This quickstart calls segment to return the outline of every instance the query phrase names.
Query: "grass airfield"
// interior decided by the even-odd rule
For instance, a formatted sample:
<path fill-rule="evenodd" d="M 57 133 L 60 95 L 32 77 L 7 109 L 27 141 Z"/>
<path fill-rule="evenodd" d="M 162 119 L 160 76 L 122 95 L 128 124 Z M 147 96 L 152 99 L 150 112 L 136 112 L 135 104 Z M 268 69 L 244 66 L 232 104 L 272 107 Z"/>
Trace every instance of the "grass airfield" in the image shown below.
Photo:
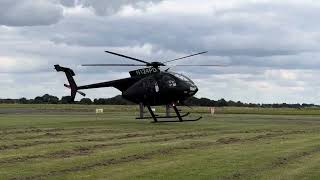
<path fill-rule="evenodd" d="M 70 105 L 0 105 L 0 179 L 155 179 L 320 179 L 320 109 L 268 109 L 246 108 L 217 108 L 217 114 L 212 117 L 206 108 L 183 109 L 192 112 L 194 117 L 201 115 L 203 119 L 197 122 L 175 123 L 163 123 L 155 124 L 148 120 L 136 120 L 138 106 L 92 106 Z M 96 117 L 94 112 L 95 108 L 104 108 L 105 113 Z M 164 112 L 162 108 L 156 111 Z"/>

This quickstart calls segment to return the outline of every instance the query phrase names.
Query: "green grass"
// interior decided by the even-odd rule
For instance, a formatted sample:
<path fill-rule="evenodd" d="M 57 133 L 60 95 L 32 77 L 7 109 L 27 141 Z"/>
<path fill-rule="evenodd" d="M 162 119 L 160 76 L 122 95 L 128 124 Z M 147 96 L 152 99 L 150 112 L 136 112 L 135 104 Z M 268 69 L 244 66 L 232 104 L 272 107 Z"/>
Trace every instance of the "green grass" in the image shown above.
<path fill-rule="evenodd" d="M 21 109 L 33 109 L 45 111 L 48 110 L 53 110 L 63 112 L 93 112 L 97 108 L 103 108 L 110 111 L 125 112 L 123 111 L 130 112 L 138 112 L 138 106 L 109 105 L 82 105 L 76 104 L 72 105 L 60 104 L 0 104 L 0 109 L 8 109 L 12 108 Z M 292 108 L 262 108 L 240 107 L 216 107 L 214 111 L 218 114 L 252 114 L 275 115 L 320 115 L 320 108 L 315 107 L 313 108 L 304 108 L 300 109 Z M 183 107 L 184 110 L 190 111 L 198 113 L 203 113 L 207 114 L 209 111 L 209 107 L 192 107 L 192 109 L 187 107 Z M 164 112 L 164 107 L 157 107 L 157 111 Z"/>
<path fill-rule="evenodd" d="M 0 108 L 17 108 L 40 109 L 45 111 L 23 114 L 0 114 L 0 179 L 319 179 L 320 175 L 320 113 L 318 109 L 269 109 L 247 108 L 217 108 L 218 115 L 210 116 L 206 107 L 193 108 L 195 118 L 198 113 L 205 117 L 200 121 L 184 123 L 166 123 L 154 124 L 147 120 L 135 120 L 137 106 L 93 106 L 71 105 L 0 105 Z M 97 120 L 93 110 L 100 107 L 105 108 L 105 114 L 100 115 Z M 157 111 L 163 112 L 163 108 L 157 108 Z"/>

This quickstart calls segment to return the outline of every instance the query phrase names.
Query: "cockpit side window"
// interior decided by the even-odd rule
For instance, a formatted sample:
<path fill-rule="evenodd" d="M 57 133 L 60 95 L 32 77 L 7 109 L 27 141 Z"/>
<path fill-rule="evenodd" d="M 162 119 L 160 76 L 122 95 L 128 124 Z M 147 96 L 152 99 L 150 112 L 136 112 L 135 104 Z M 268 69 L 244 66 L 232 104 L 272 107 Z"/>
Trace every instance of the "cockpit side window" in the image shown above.
<path fill-rule="evenodd" d="M 171 78 L 171 75 L 167 74 L 163 76 L 162 79 L 166 86 L 171 87 L 176 87 L 177 85 L 175 80 L 172 76 Z"/>
<path fill-rule="evenodd" d="M 194 82 L 192 80 L 185 76 L 184 75 L 172 72 L 169 73 L 171 74 L 183 81 L 184 81 L 190 84 L 194 85 Z"/>

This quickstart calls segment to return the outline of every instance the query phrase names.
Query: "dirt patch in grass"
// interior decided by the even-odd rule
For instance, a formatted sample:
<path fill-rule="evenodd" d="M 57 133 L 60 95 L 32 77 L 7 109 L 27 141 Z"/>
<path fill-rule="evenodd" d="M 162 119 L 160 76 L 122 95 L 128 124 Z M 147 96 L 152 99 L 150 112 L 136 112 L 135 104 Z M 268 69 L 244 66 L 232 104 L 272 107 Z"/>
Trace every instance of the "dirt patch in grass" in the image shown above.
<path fill-rule="evenodd" d="M 156 134 L 139 134 L 129 133 L 129 134 L 118 136 L 103 138 L 87 138 L 75 140 L 62 140 L 50 141 L 35 141 L 27 143 L 20 144 L 0 145 L 0 151 L 17 149 L 29 147 L 39 145 L 51 144 L 60 143 L 73 143 L 92 142 L 104 142 L 114 140 L 131 139 L 129 138 L 146 137 L 153 136 Z M 58 136 L 60 134 L 47 132 L 46 135 L 46 136 L 50 136 L 53 138 L 54 138 Z"/>
<path fill-rule="evenodd" d="M 45 174 L 35 175 L 36 176 L 21 177 L 11 178 L 14 180 L 37 179 L 42 179 L 47 177 L 56 176 L 60 176 L 68 173 L 84 171 L 92 169 L 98 167 L 104 167 L 117 164 L 126 163 L 139 160 L 145 160 L 152 159 L 154 156 L 159 155 L 168 155 L 176 152 L 182 150 L 187 150 L 196 149 L 222 144 L 226 144 L 226 142 L 228 142 L 227 144 L 238 143 L 236 142 L 243 141 L 235 138 L 230 138 L 228 139 L 223 140 L 225 141 L 220 140 L 219 142 L 197 142 L 191 143 L 187 145 L 176 147 L 169 148 L 165 149 L 161 149 L 142 154 L 138 154 L 126 156 L 118 158 L 115 158 L 103 160 L 96 163 L 89 164 L 81 166 L 75 166 L 73 167 L 60 170 L 52 171 Z M 97 145 L 96 148 L 98 147 L 102 147 L 105 145 Z M 200 137 L 194 135 L 191 137 Z M 164 141 L 168 139 L 163 139 Z M 176 136 L 175 138 L 172 139 L 176 139 Z M 241 175 L 236 175 L 239 176 Z"/>
<path fill-rule="evenodd" d="M 85 171 L 93 169 L 99 167 L 105 167 L 113 165 L 135 161 L 152 159 L 154 156 L 159 155 L 167 155 L 181 149 L 192 149 L 196 147 L 194 143 L 190 145 L 182 147 L 169 148 L 165 149 L 161 149 L 149 152 L 148 153 L 138 154 L 131 155 L 118 158 L 114 158 L 102 160 L 98 162 L 81 166 L 76 166 L 64 169 L 49 172 L 45 174 L 41 174 L 33 176 L 19 177 L 10 178 L 13 180 L 20 180 L 39 179 L 43 179 L 47 177 L 58 176 L 60 176 L 68 173 Z M 203 144 L 206 146 L 209 144 Z M 199 145 L 198 143 L 197 146 Z"/>
<path fill-rule="evenodd" d="M 279 133 L 268 133 L 260 135 L 245 139 L 247 141 L 257 141 L 261 139 L 263 139 L 277 137 L 289 135 L 299 134 L 303 134 L 307 132 L 303 131 L 286 131 L 288 132 L 283 131 L 279 131 Z"/>
<path fill-rule="evenodd" d="M 1 130 L 0 132 L 0 136 L 9 135 L 19 134 L 36 133 L 46 133 L 53 132 L 64 131 L 67 129 L 61 128 L 44 129 L 34 128 L 28 128 L 26 129 L 17 129 Z"/>
<path fill-rule="evenodd" d="M 31 140 L 35 139 L 48 138 L 53 138 L 64 135 L 65 134 L 52 132 L 47 132 L 47 133 L 39 135 L 32 136 L 16 137 L 15 140 Z"/>
<path fill-rule="evenodd" d="M 69 140 L 43 141 L 35 141 L 27 143 L 19 144 L 1 145 L 0 146 L 0 151 L 17 149 L 35 146 L 38 145 L 52 144 L 59 143 L 72 143 L 91 142 L 104 142 L 112 140 L 131 139 L 129 138 L 146 137 L 153 136 L 156 134 L 137 134 L 132 133 L 128 134 L 119 136 L 104 138 L 91 138 L 85 139 L 73 140 L 69 141 Z M 57 135 L 55 134 L 50 133 L 51 136 L 54 137 Z"/>
<path fill-rule="evenodd" d="M 30 147 L 38 145 L 44 145 L 49 144 L 62 143 L 66 141 L 35 141 L 33 142 L 21 144 L 17 144 L 3 145 L 0 146 L 0 151 L 9 150 L 13 150 L 14 148 L 14 150 L 22 148 Z"/>
<path fill-rule="evenodd" d="M 69 150 L 63 150 L 50 153 L 41 155 L 24 156 L 20 157 L 7 158 L 3 159 L 0 160 L 0 164 L 4 164 L 21 162 L 25 162 L 31 160 L 38 159 L 42 158 L 45 159 L 56 158 L 54 159 L 61 158 L 70 158 L 76 156 L 84 156 L 89 155 L 95 151 L 93 150 L 101 149 L 106 147 L 115 146 L 119 146 L 127 143 L 114 143 L 112 144 L 101 144 L 85 147 L 80 147 Z"/>
<path fill-rule="evenodd" d="M 19 140 L 24 140 L 39 139 L 49 137 L 67 136 L 78 135 L 106 134 L 115 133 L 122 133 L 118 130 L 104 129 L 99 130 L 82 128 L 78 128 L 66 129 L 62 128 L 46 129 L 32 128 L 29 128 L 25 129 L 16 129 L 4 130 L 0 130 L 0 135 L 2 140 L 6 140 L 5 136 L 12 135 L 26 135 L 22 137 L 17 137 L 14 139 Z M 36 133 L 33 136 L 32 133 Z M 7 139 L 10 140 L 12 139 Z"/>
<path fill-rule="evenodd" d="M 269 171 L 273 169 L 279 168 L 299 159 L 307 157 L 317 153 L 320 153 L 320 146 L 316 146 L 308 151 L 299 152 L 292 154 L 288 156 L 279 157 L 274 160 L 270 165 L 257 169 L 249 171 L 240 172 L 236 172 L 229 176 L 221 178 L 224 179 L 243 179 L 247 177 L 252 176 L 255 174 L 265 171 Z"/>
<path fill-rule="evenodd" d="M 229 137 L 231 138 L 221 138 L 216 141 L 217 143 L 224 144 L 229 144 L 241 141 L 241 139 L 237 138 Z"/>
<path fill-rule="evenodd" d="M 115 143 L 103 144 L 99 144 L 83 147 L 82 146 L 74 149 L 68 150 L 64 150 L 46 154 L 42 155 L 37 155 L 27 156 L 8 158 L 0 160 L 0 164 L 4 164 L 21 162 L 25 162 L 31 160 L 43 158 L 48 158 L 46 159 L 53 158 L 68 158 L 78 156 L 83 156 L 92 154 L 96 150 L 102 149 L 108 147 L 113 147 L 132 144 L 150 143 L 159 142 L 165 142 L 173 140 L 182 139 L 191 139 L 208 135 L 209 134 L 185 134 L 187 135 L 175 136 L 168 138 L 161 138 L 157 139 L 145 140 L 133 142 L 123 142 Z"/>
<path fill-rule="evenodd" d="M 248 138 L 244 139 L 234 138 L 236 137 L 221 138 L 216 141 L 212 142 L 197 142 L 189 143 L 186 145 L 164 149 L 157 150 L 142 154 L 136 154 L 122 157 L 118 158 L 107 159 L 94 163 L 80 166 L 76 166 L 64 169 L 53 171 L 43 174 L 33 176 L 19 177 L 11 178 L 16 180 L 19 179 L 43 179 L 47 177 L 56 176 L 60 176 L 68 173 L 84 171 L 92 169 L 98 167 L 103 167 L 118 164 L 130 162 L 140 160 L 147 160 L 152 158 L 157 155 L 166 155 L 174 153 L 181 150 L 185 150 L 198 149 L 211 146 L 224 144 L 232 144 L 242 142 L 251 142 L 256 141 L 262 139 L 266 139 L 280 136 L 303 133 L 299 131 L 292 131 L 290 132 L 269 133 Z M 157 139 L 146 140 L 133 142 L 128 142 L 108 144 L 99 144 L 91 146 L 85 147 L 81 147 L 68 151 L 59 151 L 54 153 L 48 154 L 41 156 L 28 156 L 21 158 L 14 158 L 10 160 L 6 161 L 6 163 L 19 162 L 37 158 L 67 158 L 71 157 L 76 156 L 88 155 L 94 152 L 94 150 L 104 148 L 110 146 L 119 146 L 127 144 L 136 143 L 164 142 L 173 140 L 182 139 L 192 139 L 207 136 L 209 135 L 206 132 L 201 134 L 187 134 L 176 136 Z M 147 134 L 139 134 L 129 133 L 129 134 L 113 137 L 113 139 L 132 138 L 143 136 Z M 243 173 L 238 172 L 230 176 L 224 178 L 229 179 L 236 179 L 242 177 Z M 283 164 L 287 161 L 284 159 L 280 159 L 278 164 Z M 307 151 L 304 155 L 308 155 Z"/>
<path fill-rule="evenodd" d="M 264 139 L 276 137 L 287 135 L 294 133 L 294 134 L 297 132 L 289 132 L 291 133 L 287 132 L 287 133 L 282 132 L 280 133 L 268 133 L 247 138 L 243 139 L 241 139 L 234 137 L 227 137 L 218 139 L 216 142 L 220 144 L 231 144 L 239 142 L 240 142 L 257 141 L 261 139 Z"/>
<path fill-rule="evenodd" d="M 264 171 L 269 171 L 273 169 L 279 168 L 299 159 L 315 154 L 320 152 L 320 147 L 316 147 L 308 151 L 300 152 L 287 156 L 283 157 L 279 157 L 271 163 L 271 165 L 264 167 L 260 168 L 260 169 L 253 170 L 246 172 L 246 171 L 239 173 L 241 172 L 236 172 L 231 175 L 227 177 L 221 178 L 224 179 L 245 179 L 245 178 Z"/>
<path fill-rule="evenodd" d="M 53 158 L 67 158 L 75 156 L 82 156 L 90 154 L 92 151 L 91 149 L 83 147 L 78 148 L 73 150 L 65 150 L 59 151 L 52 153 L 48 154 L 47 158 L 48 157 Z"/>
<path fill-rule="evenodd" d="M 172 134 L 172 132 L 168 132 L 160 131 L 162 132 L 146 133 L 127 133 L 127 134 L 110 137 L 104 138 L 92 138 L 77 140 L 69 141 L 73 143 L 82 142 L 102 142 L 114 140 L 124 140 L 137 138 L 146 137 L 153 137 L 165 135 L 173 135 L 171 136 L 177 139 L 185 139 L 199 137 L 204 136 L 203 134 L 199 135 L 200 134 L 184 134 L 180 133 Z M 144 142 L 157 142 L 159 139 L 153 139 L 151 140 L 147 140 Z M 160 139 L 161 140 L 159 141 L 165 141 L 164 139 L 172 140 L 173 139 L 169 137 L 169 138 Z M 177 134 L 183 134 L 178 136 L 177 135 Z"/>
<path fill-rule="evenodd" d="M 320 146 L 318 146 L 308 151 L 298 152 L 298 153 L 283 157 L 278 157 L 272 164 L 272 168 L 275 168 L 288 164 L 293 161 L 298 159 L 313 155 L 313 154 L 318 153 L 320 152 Z"/>
<path fill-rule="evenodd" d="M 152 139 L 148 140 L 140 141 L 140 143 L 153 143 L 162 142 L 166 142 L 174 140 L 186 140 L 204 137 L 207 136 L 209 136 L 209 134 L 205 133 L 202 133 L 198 134 L 189 134 L 177 135 L 179 136 L 174 135 L 170 137 L 160 138 L 156 139 Z"/>
<path fill-rule="evenodd" d="M 0 164 L 7 164 L 19 162 L 23 162 L 33 159 L 35 159 L 43 157 L 43 155 L 33 155 L 31 156 L 27 156 L 17 157 L 2 159 L 0 160 Z"/>

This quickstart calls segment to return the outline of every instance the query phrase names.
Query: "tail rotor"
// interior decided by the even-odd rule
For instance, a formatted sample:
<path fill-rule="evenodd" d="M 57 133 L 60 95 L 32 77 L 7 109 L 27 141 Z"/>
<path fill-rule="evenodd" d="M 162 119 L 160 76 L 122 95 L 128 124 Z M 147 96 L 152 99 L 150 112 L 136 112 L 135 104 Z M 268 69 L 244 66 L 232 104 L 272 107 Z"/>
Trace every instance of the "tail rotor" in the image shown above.
<path fill-rule="evenodd" d="M 65 84 L 63 85 L 66 87 L 70 89 L 71 91 L 71 102 L 73 102 L 75 98 L 76 94 L 77 93 L 78 93 L 83 96 L 86 96 L 86 94 L 82 92 L 78 91 L 78 87 L 73 77 L 74 75 L 75 77 L 75 74 L 73 70 L 69 68 L 63 67 L 59 65 L 54 65 L 56 71 L 59 72 L 64 72 L 66 76 L 69 83 L 69 85 Z"/>

